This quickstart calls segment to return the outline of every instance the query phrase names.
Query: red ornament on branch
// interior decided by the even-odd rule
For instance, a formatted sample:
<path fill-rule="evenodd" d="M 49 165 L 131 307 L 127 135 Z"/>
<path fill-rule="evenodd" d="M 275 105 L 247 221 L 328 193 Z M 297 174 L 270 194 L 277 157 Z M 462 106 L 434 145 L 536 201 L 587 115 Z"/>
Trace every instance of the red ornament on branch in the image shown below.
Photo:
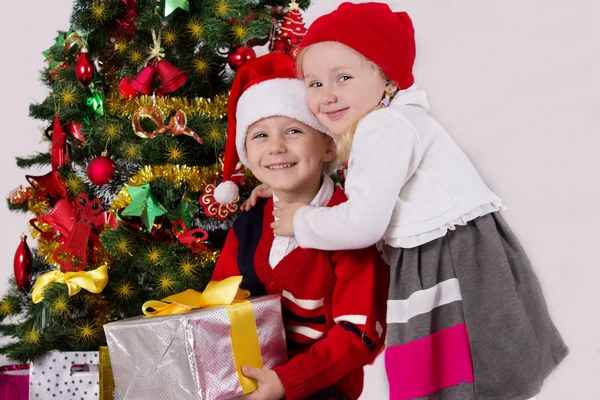
<path fill-rule="evenodd" d="M 169 93 L 174 91 L 181 87 L 187 80 L 188 76 L 188 73 L 182 70 L 175 67 L 171 64 L 165 59 L 161 59 L 156 65 L 156 70 L 159 77 L 161 81 L 161 87 L 164 93 Z"/>
<path fill-rule="evenodd" d="M 248 46 L 241 46 L 231 50 L 227 59 L 229 65 L 235 72 L 242 66 L 248 62 L 256 58 L 256 54 L 252 48 Z"/>
<path fill-rule="evenodd" d="M 94 159 L 88 164 L 87 173 L 89 180 L 95 185 L 101 186 L 106 184 L 110 182 L 113 178 L 115 174 L 116 170 L 116 166 L 113 160 L 110 159 L 107 152 L 103 152 L 101 156 Z"/>
<path fill-rule="evenodd" d="M 239 200 L 239 195 L 233 204 L 222 204 L 216 201 L 214 194 L 216 188 L 214 184 L 210 184 L 205 187 L 203 192 L 200 196 L 199 202 L 203 209 L 206 216 L 220 220 L 223 220 L 232 215 L 236 213 L 238 209 L 237 203 Z"/>
<path fill-rule="evenodd" d="M 29 290 L 29 281 L 31 277 L 32 267 L 32 254 L 26 241 L 27 237 L 24 233 L 21 237 L 21 241 L 16 251 L 14 259 L 14 274 L 17 285 L 19 291 L 26 292 Z"/>
<path fill-rule="evenodd" d="M 84 270 L 87 264 L 88 254 L 88 247 L 91 260 L 95 260 L 94 248 L 99 242 L 99 236 L 107 226 L 117 228 L 118 221 L 113 213 L 106 211 L 102 211 L 102 204 L 98 198 L 90 201 L 85 193 L 80 193 L 73 204 L 67 199 L 60 199 L 50 212 L 44 215 L 31 219 L 30 223 L 33 228 L 40 232 L 40 236 L 45 239 L 58 241 L 60 245 L 53 253 L 54 260 L 60 265 L 63 272 Z M 50 230 L 44 228 L 45 224 L 50 226 Z"/>
<path fill-rule="evenodd" d="M 86 49 L 82 49 L 76 63 L 75 70 L 77 80 L 86 88 L 91 82 L 93 78 L 94 73 L 93 62 Z"/>
<path fill-rule="evenodd" d="M 172 231 L 179 241 L 181 243 L 189 248 L 195 254 L 200 255 L 202 250 L 209 250 L 210 248 L 207 244 L 203 243 L 208 239 L 208 232 L 199 228 L 196 228 L 188 231 L 183 221 L 179 220 L 174 223 L 172 227 Z"/>

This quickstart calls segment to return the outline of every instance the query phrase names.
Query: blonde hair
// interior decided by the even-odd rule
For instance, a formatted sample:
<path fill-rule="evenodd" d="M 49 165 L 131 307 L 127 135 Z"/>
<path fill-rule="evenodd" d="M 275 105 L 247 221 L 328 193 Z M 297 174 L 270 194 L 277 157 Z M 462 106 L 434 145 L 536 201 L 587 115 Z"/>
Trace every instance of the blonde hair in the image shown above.
<path fill-rule="evenodd" d="M 371 109 L 368 113 L 352 124 L 341 134 L 337 136 L 336 144 L 338 161 L 343 164 L 348 161 L 357 127 L 364 118 L 372 112 L 385 107 L 381 102 Z M 370 67 L 386 82 L 386 86 L 395 82 L 385 75 L 385 74 L 379 66 L 360 53 L 356 52 L 360 55 L 363 63 Z M 303 48 L 296 58 L 296 67 L 299 79 L 303 79 L 302 65 L 302 61 L 306 52 L 312 45 Z M 390 99 L 394 97 L 395 93 L 390 94 Z"/>

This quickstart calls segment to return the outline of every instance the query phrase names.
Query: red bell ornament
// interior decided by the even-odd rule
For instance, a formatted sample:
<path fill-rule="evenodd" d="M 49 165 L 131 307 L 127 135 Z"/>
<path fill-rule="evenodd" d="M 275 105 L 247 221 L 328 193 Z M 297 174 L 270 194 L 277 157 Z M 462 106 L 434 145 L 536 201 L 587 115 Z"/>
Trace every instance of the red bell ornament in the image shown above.
<path fill-rule="evenodd" d="M 166 59 L 163 59 L 158 62 L 156 66 L 156 70 L 162 83 L 161 87 L 165 93 L 169 93 L 174 91 L 181 87 L 188 79 L 188 73 L 175 67 L 169 63 Z"/>
<path fill-rule="evenodd" d="M 156 76 L 156 68 L 152 65 L 148 65 L 141 70 L 136 76 L 131 78 L 128 82 L 131 87 L 136 90 L 146 95 L 150 95 L 153 91 L 154 83 Z"/>
<path fill-rule="evenodd" d="M 126 77 L 121 80 L 121 81 L 118 87 L 118 90 L 121 96 L 126 99 L 131 99 L 137 97 L 138 93 L 138 92 L 132 85 L 132 77 Z"/>
<path fill-rule="evenodd" d="M 17 285 L 19 291 L 26 292 L 29 290 L 29 283 L 32 271 L 32 254 L 26 241 L 27 237 L 24 233 L 21 237 L 21 241 L 15 253 L 14 262 L 14 274 Z"/>
<path fill-rule="evenodd" d="M 86 88 L 91 82 L 93 78 L 94 72 L 93 62 L 86 49 L 82 49 L 76 62 L 75 71 L 76 77 L 79 82 Z"/>

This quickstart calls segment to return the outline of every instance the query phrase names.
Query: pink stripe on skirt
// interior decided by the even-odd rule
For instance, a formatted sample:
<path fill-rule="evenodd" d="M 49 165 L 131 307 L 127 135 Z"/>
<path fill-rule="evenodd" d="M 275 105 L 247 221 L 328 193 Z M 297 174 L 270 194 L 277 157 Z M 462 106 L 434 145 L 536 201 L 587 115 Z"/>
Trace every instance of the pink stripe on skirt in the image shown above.
<path fill-rule="evenodd" d="M 416 398 L 430 395 L 444 388 L 457 385 L 463 382 L 473 382 L 473 372 L 471 354 L 466 324 L 459 324 L 452 327 L 438 331 L 425 338 L 413 341 L 407 344 L 387 347 L 385 357 L 386 369 L 390 387 L 390 400 L 400 400 Z"/>

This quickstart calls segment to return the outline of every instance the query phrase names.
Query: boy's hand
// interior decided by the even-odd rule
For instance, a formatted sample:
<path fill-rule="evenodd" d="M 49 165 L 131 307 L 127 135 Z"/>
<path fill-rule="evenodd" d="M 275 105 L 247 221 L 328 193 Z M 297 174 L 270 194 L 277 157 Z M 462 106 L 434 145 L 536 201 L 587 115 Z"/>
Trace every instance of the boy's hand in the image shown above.
<path fill-rule="evenodd" d="M 279 400 L 284 398 L 285 394 L 285 390 L 277 374 L 272 370 L 264 370 L 246 366 L 242 366 L 242 373 L 247 377 L 256 379 L 258 382 L 258 388 L 253 392 L 249 394 L 236 398 L 236 400 Z"/>
<path fill-rule="evenodd" d="M 284 236 L 294 236 L 294 228 L 293 224 L 294 216 L 298 209 L 307 203 L 297 202 L 290 203 L 283 201 L 279 201 L 274 204 L 273 216 L 280 218 L 269 225 L 273 228 L 275 235 Z"/>
<path fill-rule="evenodd" d="M 272 197 L 273 193 L 272 188 L 268 185 L 263 183 L 253 189 L 249 198 L 245 201 L 244 201 L 240 207 L 240 210 L 245 211 L 249 211 L 252 207 L 256 206 L 256 203 L 259 197 L 265 198 Z"/>

